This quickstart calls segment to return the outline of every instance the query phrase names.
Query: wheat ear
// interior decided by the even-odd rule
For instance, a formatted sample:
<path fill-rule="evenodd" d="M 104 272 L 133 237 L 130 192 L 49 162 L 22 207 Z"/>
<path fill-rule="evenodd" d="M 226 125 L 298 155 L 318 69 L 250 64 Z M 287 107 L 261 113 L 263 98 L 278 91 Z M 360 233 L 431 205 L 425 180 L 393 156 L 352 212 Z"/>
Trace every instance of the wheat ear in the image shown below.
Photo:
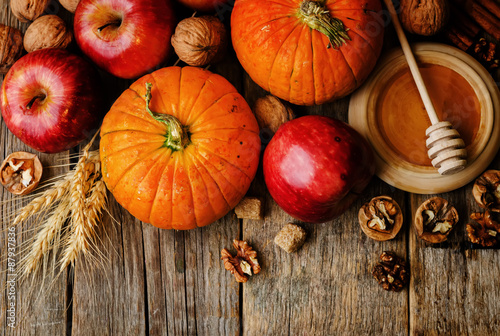
<path fill-rule="evenodd" d="M 23 262 L 24 264 L 23 271 L 25 275 L 29 274 L 37 269 L 40 261 L 45 254 L 52 248 L 57 236 L 60 235 L 63 225 L 67 219 L 70 211 L 70 203 L 68 198 L 64 197 L 62 201 L 58 205 L 51 216 L 45 221 L 42 228 L 38 233 L 30 251 Z"/>

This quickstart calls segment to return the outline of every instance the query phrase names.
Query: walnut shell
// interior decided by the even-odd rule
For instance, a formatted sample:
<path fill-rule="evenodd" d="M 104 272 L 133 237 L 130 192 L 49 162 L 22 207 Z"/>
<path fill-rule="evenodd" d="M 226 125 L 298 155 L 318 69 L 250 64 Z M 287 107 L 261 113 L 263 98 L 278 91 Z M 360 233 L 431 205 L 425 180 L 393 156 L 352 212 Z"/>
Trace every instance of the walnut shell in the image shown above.
<path fill-rule="evenodd" d="M 449 234 L 458 221 L 459 217 L 456 209 L 446 200 L 440 197 L 432 197 L 421 204 L 417 210 L 415 216 L 414 223 L 417 234 L 421 239 L 431 243 L 440 243 L 446 241 Z M 447 229 L 447 231 L 440 231 L 439 229 Z"/>
<path fill-rule="evenodd" d="M 15 152 L 11 154 L 5 159 L 0 167 L 0 182 L 10 192 L 17 195 L 26 195 L 35 189 L 38 185 L 41 179 L 43 171 L 43 167 L 38 157 L 34 154 L 20 151 L 22 152 Z"/>
<path fill-rule="evenodd" d="M 403 222 L 403 217 L 401 209 L 397 202 L 389 196 L 379 196 L 371 199 L 370 202 L 364 204 L 360 209 L 358 213 L 358 218 L 361 229 L 369 238 L 379 241 L 384 241 L 392 239 L 396 237 L 402 226 Z M 387 225 L 384 229 L 378 229 L 370 225 L 371 221 L 375 220 L 380 219 Z M 383 212 L 379 208 L 379 204 L 384 204 Z M 393 223 L 389 223 L 384 220 L 388 219 L 387 214 Z"/>
<path fill-rule="evenodd" d="M 264 129 L 268 129 L 274 134 L 278 129 L 281 125 L 295 118 L 293 111 L 288 107 L 283 104 L 276 96 L 269 95 L 259 98 L 256 102 L 253 111 L 256 117 L 258 123 L 261 130 Z"/>
<path fill-rule="evenodd" d="M 33 21 L 41 15 L 42 15 L 45 10 L 49 4 L 51 0 L 10 0 L 10 7 L 12 12 L 17 19 L 23 22 Z"/>
<path fill-rule="evenodd" d="M 427 36 L 435 35 L 437 33 L 446 25 L 449 17 L 449 5 L 448 0 L 400 0 L 401 10 L 399 16 L 402 26 L 409 32 L 415 34 Z"/>
<path fill-rule="evenodd" d="M 478 205 L 482 208 L 487 209 L 494 212 L 500 212 L 500 170 L 488 170 L 476 179 L 472 192 L 475 199 Z"/>
<path fill-rule="evenodd" d="M 35 20 L 28 28 L 24 37 L 24 47 L 28 52 L 32 52 L 36 50 L 47 48 L 59 48 L 64 49 L 72 42 L 72 34 L 62 19 L 55 15 L 45 15 Z"/>
<path fill-rule="evenodd" d="M 67 10 L 72 13 L 75 13 L 78 3 L 79 5 L 80 0 L 59 0 L 60 4 Z"/>
<path fill-rule="evenodd" d="M 18 29 L 7 26 L 0 24 L 0 74 L 5 74 L 16 61 L 22 56 L 23 50 L 23 34 Z"/>
<path fill-rule="evenodd" d="M 176 53 L 181 60 L 190 65 L 195 66 L 204 66 L 210 63 L 214 63 L 219 61 L 224 57 L 227 47 L 227 33 L 225 28 L 221 21 L 215 17 L 209 16 L 203 16 L 201 17 L 191 17 L 183 20 L 178 24 L 172 37 L 171 41 Z"/>

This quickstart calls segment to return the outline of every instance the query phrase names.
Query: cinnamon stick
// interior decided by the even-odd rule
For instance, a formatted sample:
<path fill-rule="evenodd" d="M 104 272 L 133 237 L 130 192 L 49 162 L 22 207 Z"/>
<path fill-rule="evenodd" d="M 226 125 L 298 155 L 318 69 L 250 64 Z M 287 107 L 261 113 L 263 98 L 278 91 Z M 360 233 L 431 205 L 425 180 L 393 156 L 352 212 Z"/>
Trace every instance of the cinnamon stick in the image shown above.
<path fill-rule="evenodd" d="M 494 15 L 490 13 L 483 7 L 477 3 L 471 0 L 466 0 L 464 4 L 466 10 L 469 14 L 477 23 L 480 26 L 489 34 L 496 39 L 500 41 L 500 21 Z"/>
<path fill-rule="evenodd" d="M 481 28 L 467 15 L 461 10 L 455 6 L 453 2 L 451 2 L 451 14 L 452 20 L 456 27 L 460 28 L 469 36 L 473 39 L 477 36 Z"/>
<path fill-rule="evenodd" d="M 452 27 L 451 30 L 460 40 L 467 48 L 467 49 L 473 44 L 473 40 L 466 34 L 462 32 L 455 27 Z"/>
<path fill-rule="evenodd" d="M 469 48 L 468 47 L 452 30 L 448 30 L 446 33 L 446 37 L 457 47 L 462 50 L 465 51 Z"/>
<path fill-rule="evenodd" d="M 496 1 L 498 0 L 476 0 L 477 2 L 492 14 L 499 20 L 500 20 L 500 4 Z"/>

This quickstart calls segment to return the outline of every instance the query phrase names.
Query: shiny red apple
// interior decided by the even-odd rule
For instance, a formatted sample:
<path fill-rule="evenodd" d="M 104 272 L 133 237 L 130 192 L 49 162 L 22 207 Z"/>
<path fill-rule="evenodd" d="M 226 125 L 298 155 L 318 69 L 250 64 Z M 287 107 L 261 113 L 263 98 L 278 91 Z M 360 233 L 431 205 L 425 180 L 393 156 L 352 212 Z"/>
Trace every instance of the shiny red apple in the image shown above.
<path fill-rule="evenodd" d="M 30 147 L 41 152 L 56 153 L 73 147 L 96 131 L 103 116 L 102 92 L 97 71 L 91 64 L 82 58 L 62 49 L 43 49 L 28 54 L 20 59 L 14 64 L 6 75 L 2 84 L 0 97 L 2 116 L 4 121 L 11 132 Z"/>
<path fill-rule="evenodd" d="M 174 15 L 169 0 L 81 0 L 76 10 L 74 20 L 74 29 L 75 39 L 79 47 L 93 62 L 106 71 L 118 77 L 129 79 L 138 77 L 155 68 L 167 58 L 171 47 L 170 42 L 175 23 Z"/>
<path fill-rule="evenodd" d="M 179 2 L 192 9 L 207 12 L 211 12 L 219 10 L 223 10 L 230 5 L 224 5 L 229 1 L 227 0 L 178 0 Z"/>
<path fill-rule="evenodd" d="M 352 203 L 367 185 L 373 176 L 375 169 L 372 149 L 365 139 L 350 126 L 336 119 L 320 116 L 306 116 L 288 122 L 280 127 L 266 148 L 263 161 L 264 176 L 267 187 L 272 197 L 283 210 L 295 218 L 305 222 L 312 222 L 319 223 L 328 221 L 342 214 Z"/>

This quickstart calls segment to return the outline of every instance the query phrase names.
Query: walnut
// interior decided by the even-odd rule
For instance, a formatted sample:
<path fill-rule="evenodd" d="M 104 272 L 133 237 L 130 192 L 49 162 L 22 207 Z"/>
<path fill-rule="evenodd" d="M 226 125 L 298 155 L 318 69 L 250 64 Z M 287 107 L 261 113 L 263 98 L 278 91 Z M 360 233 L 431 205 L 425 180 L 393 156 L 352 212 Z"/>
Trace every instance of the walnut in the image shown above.
<path fill-rule="evenodd" d="M 400 7 L 401 7 L 399 16 L 402 26 L 409 32 L 415 34 L 427 36 L 435 35 L 437 33 L 448 23 L 450 7 L 447 0 L 400 0 Z"/>
<path fill-rule="evenodd" d="M 203 16 L 201 17 L 192 17 L 182 20 L 177 26 L 171 40 L 172 45 L 179 58 L 186 63 L 193 66 L 203 66 L 220 61 L 224 57 L 227 47 L 228 36 L 225 27 L 218 18 L 210 16 Z"/>
<path fill-rule="evenodd" d="M 12 193 L 18 195 L 24 195 L 29 193 L 35 189 L 39 183 L 43 172 L 43 167 L 38 157 L 34 154 L 23 152 L 14 152 L 5 159 L 0 167 L 0 180 L 3 186 Z"/>
<path fill-rule="evenodd" d="M 23 34 L 17 29 L 7 26 L 0 24 L 0 74 L 5 74 L 15 62 L 22 56 L 23 50 Z"/>
<path fill-rule="evenodd" d="M 469 238 L 472 243 L 481 245 L 485 247 L 489 247 L 493 246 L 497 244 L 500 237 L 500 224 L 498 220 L 492 218 L 492 213 L 487 210 L 483 213 L 472 213 L 470 218 L 477 223 L 471 222 L 466 225 L 466 229 Z"/>
<path fill-rule="evenodd" d="M 12 12 L 21 22 L 25 22 L 32 21 L 39 17 L 45 10 L 49 4 L 51 0 L 10 0 L 10 7 Z"/>
<path fill-rule="evenodd" d="M 221 258 L 224 262 L 224 266 L 226 270 L 230 271 L 235 277 L 237 282 L 246 282 L 251 274 L 258 274 L 261 269 L 257 259 L 257 252 L 253 250 L 251 246 L 249 246 L 247 242 L 234 239 L 233 243 L 233 247 L 237 250 L 237 255 L 233 257 L 229 251 L 224 248 L 221 252 Z"/>
<path fill-rule="evenodd" d="M 404 260 L 396 255 L 394 252 L 385 251 L 380 255 L 381 262 L 376 265 L 373 270 L 372 274 L 382 287 L 384 290 L 399 292 L 408 283 L 409 279 L 409 271 Z"/>
<path fill-rule="evenodd" d="M 281 125 L 295 118 L 293 111 L 289 107 L 284 105 L 278 98 L 272 95 L 268 95 L 260 98 L 256 101 L 253 111 L 255 115 L 260 128 L 261 129 L 268 129 L 274 134 L 278 129 Z"/>
<path fill-rule="evenodd" d="M 278 245 L 288 253 L 296 252 L 304 243 L 306 238 L 306 234 L 305 230 L 301 227 L 295 224 L 290 223 L 285 225 L 275 237 L 273 242 Z"/>
<path fill-rule="evenodd" d="M 500 170 L 489 170 L 484 172 L 480 177 L 476 179 L 472 192 L 475 199 L 479 206 L 494 212 L 500 212 Z"/>
<path fill-rule="evenodd" d="M 402 212 L 397 202 L 388 196 L 379 196 L 371 199 L 370 202 L 364 204 L 360 209 L 358 213 L 358 217 L 361 228 L 366 235 L 374 240 L 383 241 L 393 239 L 398 233 L 402 227 L 403 219 Z"/>
<path fill-rule="evenodd" d="M 452 229 L 459 219 L 456 209 L 450 205 L 448 201 L 439 197 L 434 197 L 427 200 L 420 205 L 416 212 L 414 222 L 417 234 L 422 239 L 431 243 L 440 243 L 446 241 L 448 236 Z"/>
<path fill-rule="evenodd" d="M 78 3 L 79 5 L 80 0 L 59 0 L 60 4 L 67 10 L 72 13 L 75 13 Z"/>
<path fill-rule="evenodd" d="M 240 202 L 234 209 L 237 218 L 242 219 L 248 219 L 261 220 L 264 218 L 263 213 L 263 209 L 262 202 L 259 198 L 253 197 L 244 197 Z"/>
<path fill-rule="evenodd" d="M 28 28 L 24 37 L 24 48 L 29 52 L 46 48 L 59 48 L 64 49 L 72 42 L 72 34 L 62 19 L 55 15 L 45 15 L 35 20 Z"/>

